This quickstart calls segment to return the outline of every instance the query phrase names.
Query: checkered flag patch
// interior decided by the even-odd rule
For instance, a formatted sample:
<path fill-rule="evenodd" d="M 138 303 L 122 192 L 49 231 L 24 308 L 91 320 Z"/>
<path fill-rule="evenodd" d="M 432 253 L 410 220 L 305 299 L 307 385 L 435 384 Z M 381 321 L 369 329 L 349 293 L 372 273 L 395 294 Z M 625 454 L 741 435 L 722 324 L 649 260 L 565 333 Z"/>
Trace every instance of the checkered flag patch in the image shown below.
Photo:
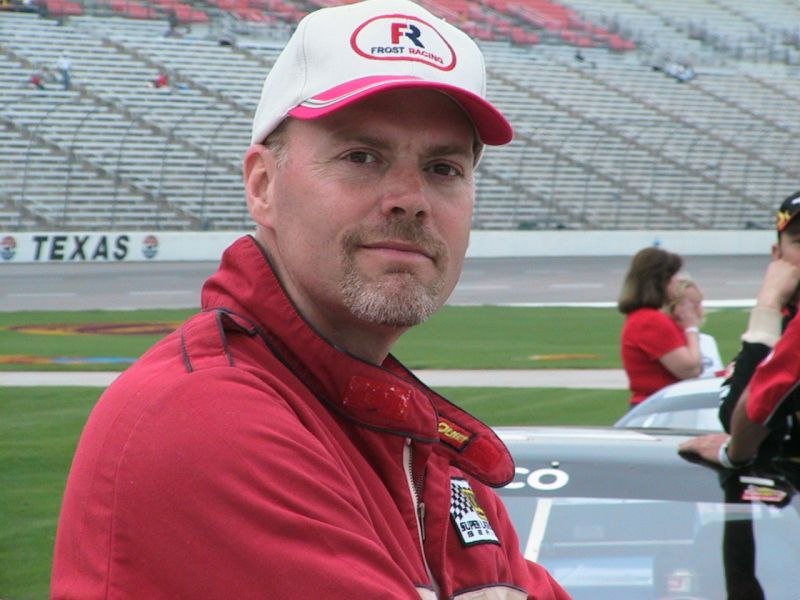
<path fill-rule="evenodd" d="M 493 543 L 499 545 L 499 541 L 492 528 L 483 510 L 478 503 L 475 494 L 467 480 L 454 477 L 451 481 L 451 518 L 458 536 L 462 543 L 467 546 L 483 543 Z"/>

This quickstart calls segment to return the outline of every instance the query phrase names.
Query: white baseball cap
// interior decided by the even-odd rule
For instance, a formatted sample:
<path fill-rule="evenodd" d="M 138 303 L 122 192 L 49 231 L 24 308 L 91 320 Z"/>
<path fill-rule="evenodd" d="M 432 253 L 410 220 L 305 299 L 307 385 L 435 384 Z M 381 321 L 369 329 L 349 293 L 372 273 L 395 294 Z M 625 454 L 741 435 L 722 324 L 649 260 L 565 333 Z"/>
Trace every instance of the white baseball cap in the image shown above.
<path fill-rule="evenodd" d="M 460 105 L 471 119 L 482 144 L 501 145 L 509 142 L 513 135 L 511 127 L 501 112 L 486 100 L 486 76 L 483 55 L 475 42 L 463 32 L 409 0 L 367 0 L 362 2 L 317 10 L 303 18 L 266 78 L 254 119 L 251 143 L 260 144 L 288 116 L 303 120 L 318 118 L 379 92 L 399 88 L 428 88 L 446 93 Z"/>

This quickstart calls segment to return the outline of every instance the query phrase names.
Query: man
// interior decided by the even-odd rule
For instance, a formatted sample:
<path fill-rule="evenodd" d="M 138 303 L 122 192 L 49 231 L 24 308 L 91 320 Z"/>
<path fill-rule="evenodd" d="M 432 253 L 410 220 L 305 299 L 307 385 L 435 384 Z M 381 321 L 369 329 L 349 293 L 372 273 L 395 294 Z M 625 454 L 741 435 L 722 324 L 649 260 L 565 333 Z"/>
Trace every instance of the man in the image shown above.
<path fill-rule="evenodd" d="M 442 306 L 458 280 L 467 246 L 475 191 L 474 168 L 484 144 L 507 144 L 512 132 L 504 117 L 484 99 L 485 77 L 480 50 L 466 35 L 407 0 L 373 0 L 315 12 L 302 21 L 268 76 L 254 120 L 252 142 L 243 162 L 248 207 L 257 225 L 255 238 L 243 237 L 226 250 L 219 270 L 203 286 L 202 312 L 149 351 L 103 395 L 85 427 L 69 477 L 57 536 L 52 585 L 53 597 L 370 599 L 401 598 L 569 598 L 544 569 L 525 560 L 505 509 L 489 486 L 503 486 L 515 474 L 511 456 L 492 430 L 424 386 L 388 352 L 400 335 Z"/>
<path fill-rule="evenodd" d="M 769 265 L 746 331 L 742 336 L 742 347 L 735 361 L 733 372 L 725 382 L 720 410 L 720 419 L 727 433 L 707 435 L 689 440 L 680 447 L 681 453 L 698 455 L 710 464 L 717 464 L 727 469 L 745 469 L 753 460 L 768 464 L 776 457 L 799 457 L 796 411 L 800 408 L 800 393 L 797 386 L 800 381 L 800 319 L 792 319 L 797 311 L 797 293 L 800 280 L 800 218 L 800 191 L 783 200 L 777 214 L 777 243 L 772 246 L 773 261 Z M 766 597 L 757 577 L 756 550 L 753 519 L 742 517 L 724 522 L 723 550 L 726 585 L 729 596 L 757 600 Z M 725 471 L 720 478 L 726 502 L 732 504 L 750 502 L 743 497 L 742 484 L 735 471 Z M 782 461 L 780 468 L 787 474 L 787 461 Z"/>
<path fill-rule="evenodd" d="M 735 361 L 734 371 L 726 382 L 725 393 L 720 406 L 720 419 L 726 431 L 732 434 L 714 434 L 693 439 L 682 445 L 681 452 L 696 454 L 709 462 L 732 468 L 746 466 L 760 452 L 767 460 L 779 453 L 797 454 L 797 449 L 793 447 L 800 439 L 796 433 L 797 423 L 794 413 L 800 409 L 800 320 L 793 318 L 797 311 L 798 289 L 800 282 L 800 214 L 800 191 L 783 200 L 777 214 L 777 243 L 772 246 L 772 261 L 768 267 L 755 306 L 751 312 L 747 330 L 742 336 L 742 347 Z"/>
<path fill-rule="evenodd" d="M 71 59 L 67 53 L 63 52 L 59 57 L 56 67 L 61 76 L 61 80 L 64 90 L 69 90 L 71 86 Z"/>

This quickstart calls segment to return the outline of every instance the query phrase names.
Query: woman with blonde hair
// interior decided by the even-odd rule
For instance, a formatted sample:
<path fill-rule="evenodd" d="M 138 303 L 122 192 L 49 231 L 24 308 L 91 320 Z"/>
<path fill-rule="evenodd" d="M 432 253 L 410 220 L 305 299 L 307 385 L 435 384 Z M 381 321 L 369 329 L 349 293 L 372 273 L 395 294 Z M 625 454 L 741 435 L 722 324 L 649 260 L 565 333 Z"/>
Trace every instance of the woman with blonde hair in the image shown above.
<path fill-rule="evenodd" d="M 676 296 L 671 302 L 669 308 L 670 316 L 674 313 L 675 309 L 685 298 L 693 305 L 699 317 L 698 327 L 702 328 L 705 319 L 703 303 L 704 295 L 698 284 L 687 274 L 679 274 L 676 289 Z M 724 373 L 724 367 L 717 343 L 714 337 L 701 331 L 699 335 L 699 342 L 702 364 L 702 371 L 699 377 L 704 378 L 713 377 Z"/>
<path fill-rule="evenodd" d="M 634 406 L 659 389 L 681 380 L 697 377 L 703 372 L 699 340 L 699 325 L 703 314 L 687 295 L 678 300 L 679 272 L 683 263 L 681 256 L 655 247 L 650 247 L 639 251 L 632 259 L 618 301 L 618 308 L 626 317 L 621 336 L 621 355 L 632 395 L 629 403 Z"/>

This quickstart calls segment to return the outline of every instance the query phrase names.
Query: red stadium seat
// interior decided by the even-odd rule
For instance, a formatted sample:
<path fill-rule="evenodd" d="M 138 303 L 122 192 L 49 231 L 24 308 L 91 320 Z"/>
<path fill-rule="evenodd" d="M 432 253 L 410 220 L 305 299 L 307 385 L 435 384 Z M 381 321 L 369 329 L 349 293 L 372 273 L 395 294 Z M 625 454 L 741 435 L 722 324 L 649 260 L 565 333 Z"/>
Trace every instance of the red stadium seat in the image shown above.
<path fill-rule="evenodd" d="M 209 21 L 209 17 L 205 12 L 198 10 L 187 4 L 179 4 L 174 6 L 173 10 L 175 11 L 176 16 L 180 22 L 189 23 L 203 23 Z"/>
<path fill-rule="evenodd" d="M 83 8 L 79 3 L 66 0 L 46 0 L 46 6 L 48 14 L 54 16 L 78 16 L 83 14 Z"/>

